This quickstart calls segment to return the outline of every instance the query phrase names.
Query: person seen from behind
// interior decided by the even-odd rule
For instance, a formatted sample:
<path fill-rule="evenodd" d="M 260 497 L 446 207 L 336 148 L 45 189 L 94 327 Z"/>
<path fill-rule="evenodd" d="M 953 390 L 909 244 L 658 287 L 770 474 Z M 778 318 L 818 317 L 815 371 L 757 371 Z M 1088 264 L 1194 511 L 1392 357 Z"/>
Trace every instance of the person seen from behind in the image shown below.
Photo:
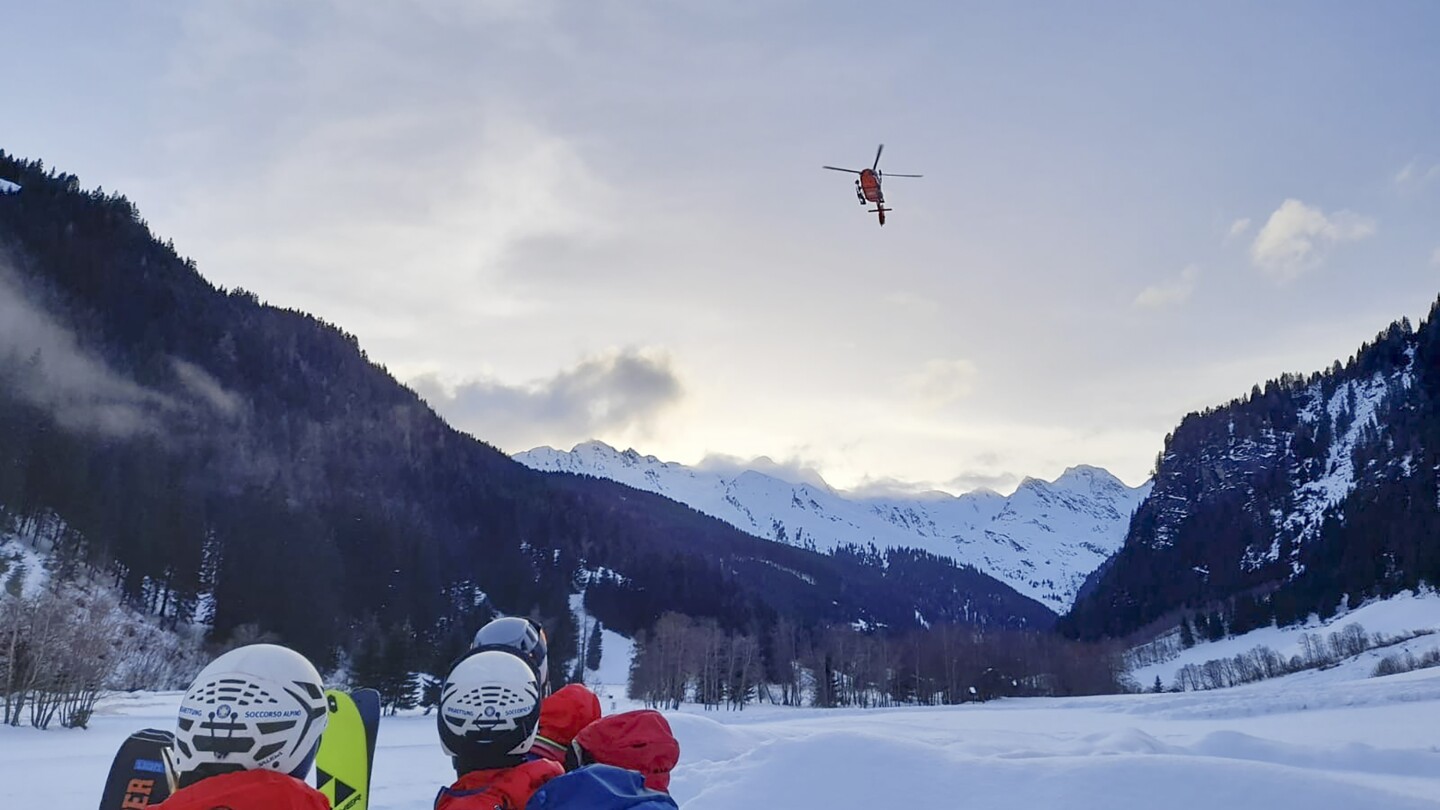
<path fill-rule="evenodd" d="M 528 757 L 538 729 L 541 708 L 540 681 L 528 661 L 508 650 L 480 648 L 460 660 L 449 672 L 442 687 L 437 723 L 441 744 L 452 760 L 458 779 L 437 793 L 434 810 L 522 810 L 538 788 L 563 773 L 563 766 L 548 759 Z"/>
<path fill-rule="evenodd" d="M 311 662 L 293 650 L 274 644 L 258 644 L 237 648 L 218 657 L 201 671 L 184 695 L 178 714 L 174 753 L 178 790 L 153 808 L 163 810 L 329 810 L 329 802 L 324 795 L 306 783 L 327 722 L 327 703 L 320 675 Z"/>

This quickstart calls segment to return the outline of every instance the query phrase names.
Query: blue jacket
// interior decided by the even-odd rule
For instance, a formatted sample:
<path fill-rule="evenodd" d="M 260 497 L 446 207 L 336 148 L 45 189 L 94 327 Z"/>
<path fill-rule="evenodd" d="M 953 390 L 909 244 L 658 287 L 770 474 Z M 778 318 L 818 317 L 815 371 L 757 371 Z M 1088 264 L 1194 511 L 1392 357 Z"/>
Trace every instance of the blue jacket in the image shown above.
<path fill-rule="evenodd" d="M 526 806 L 526 810 L 677 810 L 678 805 L 668 794 L 646 788 L 643 776 L 637 772 L 602 764 L 596 764 L 583 767 L 550 780 L 535 792 Z"/>

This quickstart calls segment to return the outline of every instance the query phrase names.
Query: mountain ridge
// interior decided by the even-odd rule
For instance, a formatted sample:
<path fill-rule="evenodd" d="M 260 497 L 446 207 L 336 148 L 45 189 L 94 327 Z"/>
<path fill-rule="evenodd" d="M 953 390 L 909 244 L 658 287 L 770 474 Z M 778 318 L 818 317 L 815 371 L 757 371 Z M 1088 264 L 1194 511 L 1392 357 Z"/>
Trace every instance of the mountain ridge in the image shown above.
<path fill-rule="evenodd" d="M 984 488 L 957 496 L 931 492 L 916 496 L 856 496 L 808 482 L 789 480 L 751 468 L 732 474 L 699 469 L 591 439 L 567 452 L 546 446 L 515 454 L 514 459 L 537 470 L 601 477 L 678 500 L 746 532 L 782 543 L 825 550 L 845 543 L 915 548 L 971 565 L 1058 612 L 1068 608 L 1086 576 L 1120 546 L 1131 514 L 1149 491 L 1149 483 L 1130 488 L 1103 468 L 1082 464 L 1069 467 L 1053 481 L 1027 477 L 1009 497 Z"/>

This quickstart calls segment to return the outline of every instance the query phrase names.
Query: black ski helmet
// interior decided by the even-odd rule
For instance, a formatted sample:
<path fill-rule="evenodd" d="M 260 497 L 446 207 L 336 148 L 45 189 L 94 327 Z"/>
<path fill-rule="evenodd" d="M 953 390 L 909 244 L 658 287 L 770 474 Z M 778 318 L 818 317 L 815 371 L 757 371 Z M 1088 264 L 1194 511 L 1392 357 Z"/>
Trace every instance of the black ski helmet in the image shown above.
<path fill-rule="evenodd" d="M 437 722 L 442 747 L 452 756 L 458 775 L 475 770 L 509 767 L 519 764 L 532 745 L 538 728 L 542 700 L 535 670 L 522 658 L 509 649 L 485 649 L 473 652 L 460 660 L 449 672 L 442 687 Z"/>
<path fill-rule="evenodd" d="M 537 623 L 524 617 L 502 617 L 493 620 L 485 625 L 475 634 L 471 650 L 496 649 L 508 649 L 525 659 L 536 672 L 541 696 L 549 694 L 548 669 L 548 643 L 544 629 Z"/>

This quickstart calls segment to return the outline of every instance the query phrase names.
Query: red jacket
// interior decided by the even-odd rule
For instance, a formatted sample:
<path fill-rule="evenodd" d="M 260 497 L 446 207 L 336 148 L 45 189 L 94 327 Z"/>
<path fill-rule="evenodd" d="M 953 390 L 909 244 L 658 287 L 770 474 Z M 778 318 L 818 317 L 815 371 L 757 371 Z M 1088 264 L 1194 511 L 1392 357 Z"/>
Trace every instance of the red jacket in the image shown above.
<path fill-rule="evenodd" d="M 668 791 L 670 772 L 679 760 L 679 745 L 663 715 L 653 710 L 637 710 L 609 716 L 590 724 L 577 735 L 574 742 L 583 750 L 582 758 L 583 764 L 597 762 L 640 772 L 645 778 L 646 787 L 661 791 Z"/>
<path fill-rule="evenodd" d="M 208 777 L 177 791 L 164 801 L 152 807 L 153 810 L 212 810 L 217 807 L 232 810 L 330 810 L 329 801 L 324 795 L 300 779 L 277 772 L 257 769 L 220 774 Z"/>
<path fill-rule="evenodd" d="M 531 749 L 531 754 L 563 763 L 570 744 L 581 730 L 601 717 L 600 699 L 590 690 L 581 684 L 569 684 L 546 698 L 542 704 L 538 733 Z"/>
<path fill-rule="evenodd" d="M 534 792 L 551 779 L 562 774 L 564 770 L 560 764 L 544 759 L 538 759 L 510 768 L 479 770 L 466 773 L 449 788 L 442 788 L 435 801 L 435 810 L 522 810 Z"/>

